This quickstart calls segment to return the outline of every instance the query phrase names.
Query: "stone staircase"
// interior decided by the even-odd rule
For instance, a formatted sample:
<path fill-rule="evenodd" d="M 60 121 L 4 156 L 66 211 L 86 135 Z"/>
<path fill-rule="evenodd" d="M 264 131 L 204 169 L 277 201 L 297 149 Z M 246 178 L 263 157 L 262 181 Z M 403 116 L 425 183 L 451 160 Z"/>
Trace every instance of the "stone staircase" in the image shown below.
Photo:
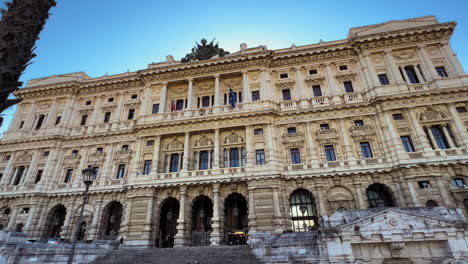
<path fill-rule="evenodd" d="M 97 259 L 92 263 L 99 264 L 122 264 L 126 263 L 137 264 L 193 264 L 197 263 L 200 264 L 261 264 L 262 262 L 255 257 L 248 246 L 208 246 L 206 247 L 194 247 L 172 248 L 162 248 L 140 249 L 125 248 L 116 250 L 105 256 Z"/>

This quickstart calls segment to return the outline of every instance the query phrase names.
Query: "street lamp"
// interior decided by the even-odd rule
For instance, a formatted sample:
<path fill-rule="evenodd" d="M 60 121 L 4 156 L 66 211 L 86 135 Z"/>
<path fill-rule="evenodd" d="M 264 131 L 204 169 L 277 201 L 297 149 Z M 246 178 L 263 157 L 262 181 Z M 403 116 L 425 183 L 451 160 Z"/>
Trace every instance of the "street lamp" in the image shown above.
<path fill-rule="evenodd" d="M 96 170 L 90 165 L 89 164 L 87 169 L 82 170 L 83 178 L 83 183 L 84 183 L 86 187 L 84 192 L 83 201 L 80 213 L 79 220 L 76 225 L 76 229 L 74 233 L 69 256 L 67 264 L 72 264 L 76 245 L 77 239 L 80 231 L 81 225 L 82 220 L 83 222 L 83 215 L 85 206 L 87 202 L 89 188 L 95 178 Z"/>

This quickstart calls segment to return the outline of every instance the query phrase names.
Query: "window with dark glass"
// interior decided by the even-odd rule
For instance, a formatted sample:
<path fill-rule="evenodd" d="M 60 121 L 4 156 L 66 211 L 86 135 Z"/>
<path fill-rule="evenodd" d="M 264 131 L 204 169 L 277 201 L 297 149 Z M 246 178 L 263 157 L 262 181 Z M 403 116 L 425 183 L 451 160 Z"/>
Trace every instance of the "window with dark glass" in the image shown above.
<path fill-rule="evenodd" d="M 86 100 L 85 105 L 91 105 L 92 102 L 91 101 L 87 101 Z"/>
<path fill-rule="evenodd" d="M 285 79 L 289 77 L 288 73 L 281 73 L 280 75 L 280 79 Z"/>
<path fill-rule="evenodd" d="M 202 107 L 209 107 L 210 105 L 210 96 L 203 96 L 202 99 Z"/>
<path fill-rule="evenodd" d="M 230 167 L 239 167 L 240 165 L 240 157 L 239 148 L 231 148 L 229 151 L 229 157 Z"/>
<path fill-rule="evenodd" d="M 61 116 L 57 116 L 56 118 L 55 125 L 58 125 L 61 121 Z"/>
<path fill-rule="evenodd" d="M 336 157 L 334 147 L 333 145 L 326 145 L 324 146 L 325 156 L 327 161 L 336 161 Z"/>
<path fill-rule="evenodd" d="M 466 113 L 467 111 L 466 107 L 462 106 L 458 106 L 460 107 L 456 107 L 456 111 L 459 113 Z"/>
<path fill-rule="evenodd" d="M 296 127 L 288 127 L 287 129 L 287 133 L 290 134 L 295 134 L 297 132 Z"/>
<path fill-rule="evenodd" d="M 318 73 L 316 69 L 313 69 L 309 70 L 309 75 L 314 75 Z"/>
<path fill-rule="evenodd" d="M 134 118 L 135 110 L 136 109 L 129 109 L 128 114 L 128 120 L 132 120 Z"/>
<path fill-rule="evenodd" d="M 152 162 L 152 160 L 145 160 L 144 163 L 143 169 L 143 173 L 141 174 L 146 175 L 150 174 L 151 170 Z"/>
<path fill-rule="evenodd" d="M 159 111 L 159 104 L 153 104 L 152 107 L 152 114 L 157 114 Z"/>
<path fill-rule="evenodd" d="M 294 164 L 301 164 L 301 161 L 300 152 L 299 148 L 292 148 L 290 149 L 291 163 Z"/>
<path fill-rule="evenodd" d="M 369 205 L 369 208 L 388 207 L 393 207 L 393 200 L 391 195 L 386 186 L 381 184 L 376 183 L 371 185 L 366 189 L 367 197 Z"/>
<path fill-rule="evenodd" d="M 24 125 L 25 121 L 21 121 L 19 127 L 19 129 L 22 129 Z"/>
<path fill-rule="evenodd" d="M 38 121 L 37 121 L 35 129 L 36 130 L 40 129 L 42 125 L 45 118 L 45 115 L 39 115 Z"/>
<path fill-rule="evenodd" d="M 70 182 L 73 175 L 73 169 L 67 169 L 66 172 L 65 176 L 64 183 L 68 183 Z"/>
<path fill-rule="evenodd" d="M 118 179 L 122 179 L 124 177 L 125 169 L 125 164 L 119 164 L 118 166 L 116 178 Z"/>
<path fill-rule="evenodd" d="M 369 142 L 360 142 L 361 150 L 363 158 L 372 158 L 373 156 L 373 155 L 370 144 Z"/>
<path fill-rule="evenodd" d="M 324 124 L 320 124 L 320 129 L 326 131 L 324 130 L 329 130 L 330 128 L 329 124 L 327 123 L 322 123 Z"/>
<path fill-rule="evenodd" d="M 108 97 L 108 102 L 114 102 L 114 97 L 110 97 L 109 99 Z"/>
<path fill-rule="evenodd" d="M 449 146 L 446 138 L 440 125 L 430 126 L 430 130 L 439 149 L 445 149 L 450 148 L 447 146 Z"/>
<path fill-rule="evenodd" d="M 199 170 L 204 170 L 209 169 L 209 152 L 207 151 L 200 151 L 199 158 Z"/>
<path fill-rule="evenodd" d="M 99 169 L 101 168 L 98 167 L 92 167 L 93 171 L 94 169 L 93 176 L 93 180 L 97 180 L 96 179 L 99 173 Z"/>
<path fill-rule="evenodd" d="M 132 96 L 131 94 L 131 99 L 137 99 L 138 95 L 137 94 L 133 94 Z"/>
<path fill-rule="evenodd" d="M 78 152 L 80 151 L 76 150 L 72 150 L 72 156 L 74 156 L 78 155 Z"/>
<path fill-rule="evenodd" d="M 340 65 L 339 68 L 340 71 L 348 70 L 348 66 L 346 65 Z"/>
<path fill-rule="evenodd" d="M 146 143 L 147 146 L 153 146 L 154 144 L 154 140 L 148 140 Z"/>
<path fill-rule="evenodd" d="M 103 153 L 103 148 L 102 147 L 98 147 L 96 150 L 96 153 Z"/>
<path fill-rule="evenodd" d="M 22 180 L 23 174 L 25 171 L 25 167 L 23 166 L 19 166 L 16 171 L 16 175 L 14 180 L 13 185 L 17 185 L 20 184 L 21 180 Z"/>
<path fill-rule="evenodd" d="M 172 153 L 170 157 L 170 164 L 169 172 L 178 172 L 179 170 L 179 154 L 177 153 Z"/>
<path fill-rule="evenodd" d="M 3 177 L 3 173 L 0 173 L 0 181 L 1 181 Z"/>
<path fill-rule="evenodd" d="M 362 120 L 354 120 L 355 127 L 356 126 L 364 126 L 364 121 Z"/>
<path fill-rule="evenodd" d="M 110 121 L 111 113 L 112 112 L 106 112 L 104 116 L 104 123 L 108 123 Z"/>
<path fill-rule="evenodd" d="M 290 89 L 283 89 L 282 92 L 283 100 L 288 101 L 286 100 L 291 100 L 291 96 Z"/>
<path fill-rule="evenodd" d="M 414 146 L 413 144 L 410 136 L 402 136 L 400 137 L 404 148 L 406 152 L 413 152 L 415 151 Z"/>
<path fill-rule="evenodd" d="M 420 188 L 424 189 L 431 188 L 430 182 L 428 181 L 419 181 L 417 182 L 419 187 Z"/>
<path fill-rule="evenodd" d="M 318 97 L 322 96 L 321 86 L 319 85 L 313 85 L 312 88 L 314 97 Z"/>
<path fill-rule="evenodd" d="M 265 163 L 265 153 L 263 149 L 258 149 L 260 150 L 256 150 L 256 165 L 264 165 Z"/>
<path fill-rule="evenodd" d="M 37 184 L 41 179 L 43 172 L 43 170 L 38 170 L 36 174 L 35 180 L 34 183 Z"/>
<path fill-rule="evenodd" d="M 444 66 L 437 66 L 439 67 L 435 67 L 435 68 L 437 72 L 440 77 L 448 77 L 448 75 L 446 71 Z"/>
<path fill-rule="evenodd" d="M 416 83 L 420 83 L 420 81 L 416 73 L 414 66 L 410 65 L 411 66 L 406 66 L 405 65 L 404 70 L 409 79 L 409 82 L 413 84 Z"/>
<path fill-rule="evenodd" d="M 404 118 L 402 114 L 401 113 L 397 113 L 392 115 L 394 120 L 403 120 Z"/>
<path fill-rule="evenodd" d="M 86 125 L 87 121 L 88 115 L 82 115 L 81 122 L 80 124 L 83 126 Z"/>
<path fill-rule="evenodd" d="M 260 99 L 260 92 L 258 91 L 252 91 L 252 101 L 259 101 Z"/>
<path fill-rule="evenodd" d="M 464 179 L 460 178 L 454 178 L 451 180 L 451 184 L 455 187 L 460 188 L 465 188 L 465 184 Z"/>
<path fill-rule="evenodd" d="M 317 224 L 317 217 L 315 204 L 314 199 L 312 195 L 309 191 L 302 189 L 297 189 L 291 194 L 290 199 L 290 211 L 292 227 L 294 232 L 302 232 L 311 231 Z"/>
<path fill-rule="evenodd" d="M 261 128 L 257 128 L 255 129 L 254 130 L 254 135 L 259 135 L 263 134 L 263 129 Z"/>
<path fill-rule="evenodd" d="M 43 155 L 44 157 L 48 157 L 50 153 L 50 151 L 44 151 Z"/>
<path fill-rule="evenodd" d="M 127 145 L 122 145 L 122 146 L 121 150 L 125 150 L 124 151 L 128 150 L 129 146 Z"/>
<path fill-rule="evenodd" d="M 343 83 L 345 90 L 346 93 L 350 93 L 354 92 L 354 90 L 353 85 L 351 81 L 344 81 Z"/>
<path fill-rule="evenodd" d="M 378 76 L 380 84 L 383 85 L 389 85 L 389 81 L 387 75 L 385 74 L 379 74 Z"/>
<path fill-rule="evenodd" d="M 180 100 L 176 100 L 176 103 L 175 110 L 180 111 L 184 109 L 184 100 L 182 99 L 178 99 Z"/>

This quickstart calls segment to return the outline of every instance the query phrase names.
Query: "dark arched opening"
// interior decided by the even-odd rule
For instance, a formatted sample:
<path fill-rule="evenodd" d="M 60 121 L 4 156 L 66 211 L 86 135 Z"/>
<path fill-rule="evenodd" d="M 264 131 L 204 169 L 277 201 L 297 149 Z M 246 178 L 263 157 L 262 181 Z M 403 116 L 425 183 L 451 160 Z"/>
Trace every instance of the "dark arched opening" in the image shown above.
<path fill-rule="evenodd" d="M 314 199 L 312 195 L 308 190 L 302 189 L 297 189 L 291 194 L 290 199 L 290 209 L 292 226 L 294 232 L 302 232 L 309 231 L 317 226 L 317 217 L 315 203 Z"/>
<path fill-rule="evenodd" d="M 212 228 L 211 224 L 213 215 L 213 204 L 210 198 L 204 195 L 200 195 L 194 200 L 192 210 L 192 246 L 205 246 L 210 244 L 210 235 Z"/>
<path fill-rule="evenodd" d="M 436 202 L 433 200 L 428 200 L 426 203 L 426 207 L 436 207 L 438 206 L 437 202 Z"/>
<path fill-rule="evenodd" d="M 62 205 L 56 205 L 56 206 L 52 208 L 49 214 L 48 219 L 45 224 L 46 230 L 46 238 L 56 238 L 60 237 L 60 233 L 63 225 L 65 221 L 66 213 L 67 213 L 66 208 Z"/>
<path fill-rule="evenodd" d="M 167 198 L 163 203 L 161 210 L 160 216 L 159 237 L 159 241 L 155 244 L 160 247 L 174 247 L 174 238 L 177 232 L 177 220 L 179 215 L 179 211 L 180 205 L 178 200 L 174 198 Z"/>
<path fill-rule="evenodd" d="M 16 225 L 15 231 L 18 232 L 22 232 L 24 227 L 24 224 L 22 223 L 20 223 Z"/>
<path fill-rule="evenodd" d="M 122 217 L 123 211 L 123 207 L 121 203 L 119 202 L 114 201 L 110 203 L 109 203 L 104 210 L 103 217 L 104 222 L 103 229 L 103 233 L 102 235 L 104 239 L 115 239 L 119 236 Z"/>
<path fill-rule="evenodd" d="M 224 238 L 228 245 L 237 245 L 246 243 L 246 236 L 248 224 L 248 216 L 247 203 L 245 198 L 241 194 L 237 193 L 232 193 L 225 198 L 224 205 Z"/>
<path fill-rule="evenodd" d="M 369 208 L 386 207 L 392 207 L 394 206 L 391 194 L 387 187 L 382 184 L 376 183 L 369 186 L 366 191 L 369 205 Z"/>

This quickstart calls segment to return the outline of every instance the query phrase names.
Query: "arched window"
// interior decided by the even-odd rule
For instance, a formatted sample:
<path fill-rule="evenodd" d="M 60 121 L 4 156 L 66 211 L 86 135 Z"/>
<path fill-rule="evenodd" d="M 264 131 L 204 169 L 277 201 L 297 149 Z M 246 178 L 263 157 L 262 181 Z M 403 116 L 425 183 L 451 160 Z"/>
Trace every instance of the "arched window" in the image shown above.
<path fill-rule="evenodd" d="M 298 189 L 291 194 L 290 203 L 291 219 L 294 232 L 304 232 L 310 230 L 317 225 L 317 218 L 315 205 L 313 196 L 309 191 L 302 189 Z"/>
<path fill-rule="evenodd" d="M 384 207 L 391 207 L 395 206 L 393 204 L 392 197 L 386 186 L 381 184 L 376 183 L 369 186 L 366 191 L 369 205 L 369 208 Z"/>
<path fill-rule="evenodd" d="M 426 207 L 436 207 L 438 206 L 437 202 L 436 202 L 433 200 L 428 200 L 426 203 Z"/>

